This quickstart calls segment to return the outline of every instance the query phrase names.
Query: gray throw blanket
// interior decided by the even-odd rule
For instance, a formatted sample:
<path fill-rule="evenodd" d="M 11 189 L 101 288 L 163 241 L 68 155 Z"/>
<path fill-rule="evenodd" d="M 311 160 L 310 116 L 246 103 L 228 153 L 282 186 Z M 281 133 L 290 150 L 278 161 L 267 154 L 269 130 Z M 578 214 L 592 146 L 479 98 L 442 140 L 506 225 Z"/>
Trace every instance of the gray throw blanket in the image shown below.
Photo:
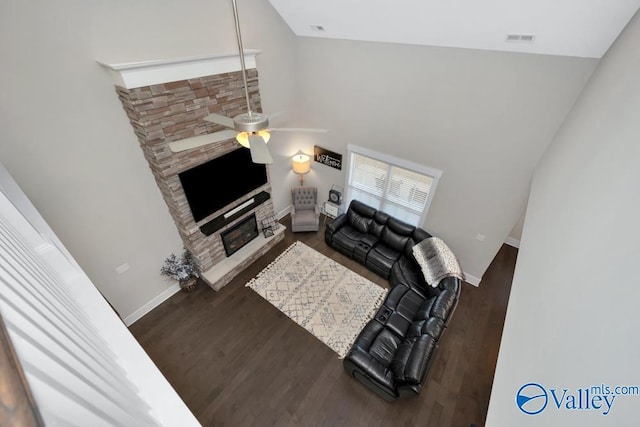
<path fill-rule="evenodd" d="M 441 280 L 446 277 L 456 277 L 463 281 L 465 280 L 465 276 L 455 255 L 442 239 L 435 237 L 431 237 L 420 242 L 412 248 L 413 255 L 420 266 L 427 283 L 433 287 L 437 287 Z"/>

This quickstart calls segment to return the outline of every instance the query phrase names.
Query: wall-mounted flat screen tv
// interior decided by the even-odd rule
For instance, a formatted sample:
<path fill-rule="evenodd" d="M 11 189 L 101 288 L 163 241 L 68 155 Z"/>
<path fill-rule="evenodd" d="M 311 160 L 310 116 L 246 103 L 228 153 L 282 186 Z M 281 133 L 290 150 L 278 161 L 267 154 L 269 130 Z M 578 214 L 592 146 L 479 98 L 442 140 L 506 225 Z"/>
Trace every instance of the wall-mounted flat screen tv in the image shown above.
<path fill-rule="evenodd" d="M 267 173 L 265 164 L 252 163 L 249 149 L 240 148 L 178 174 L 195 221 L 197 222 L 237 200 L 263 185 L 267 183 Z"/>

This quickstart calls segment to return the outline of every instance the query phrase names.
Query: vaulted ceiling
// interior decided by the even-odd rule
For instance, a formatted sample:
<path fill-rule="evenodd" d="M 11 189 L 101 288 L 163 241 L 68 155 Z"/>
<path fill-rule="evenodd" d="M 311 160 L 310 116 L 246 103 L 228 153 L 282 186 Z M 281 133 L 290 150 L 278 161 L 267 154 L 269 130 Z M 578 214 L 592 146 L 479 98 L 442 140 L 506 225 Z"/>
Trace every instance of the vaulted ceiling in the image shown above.
<path fill-rule="evenodd" d="M 640 0 L 394 0 L 268 0 L 298 36 L 329 38 L 493 50 L 571 56 L 600 58 L 606 51 L 633 15 L 640 7 Z"/>

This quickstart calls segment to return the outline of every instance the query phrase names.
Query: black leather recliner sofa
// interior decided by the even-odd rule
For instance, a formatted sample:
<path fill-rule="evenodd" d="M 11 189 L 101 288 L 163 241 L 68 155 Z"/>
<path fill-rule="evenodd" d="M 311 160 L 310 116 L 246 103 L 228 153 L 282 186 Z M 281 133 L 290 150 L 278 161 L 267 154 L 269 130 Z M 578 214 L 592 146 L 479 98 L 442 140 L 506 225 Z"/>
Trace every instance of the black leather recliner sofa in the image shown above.
<path fill-rule="evenodd" d="M 361 263 L 374 272 L 390 281 L 391 290 L 375 316 L 362 330 L 344 360 L 344 367 L 347 372 L 386 400 L 394 400 L 400 396 L 415 395 L 419 393 L 438 346 L 438 342 L 444 331 L 458 302 L 462 281 L 456 277 L 447 277 L 435 286 L 426 283 L 421 269 L 411 252 L 414 245 L 431 236 L 424 230 L 407 224 L 354 199 L 346 212 L 327 225 L 325 232 L 325 240 L 328 245 Z"/>

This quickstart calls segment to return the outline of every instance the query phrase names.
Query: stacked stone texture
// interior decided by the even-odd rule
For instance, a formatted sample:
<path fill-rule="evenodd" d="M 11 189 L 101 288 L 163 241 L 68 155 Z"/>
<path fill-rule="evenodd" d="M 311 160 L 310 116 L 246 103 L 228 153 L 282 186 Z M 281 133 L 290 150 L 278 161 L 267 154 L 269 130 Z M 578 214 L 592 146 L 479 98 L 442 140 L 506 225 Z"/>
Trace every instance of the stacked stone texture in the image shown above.
<path fill-rule="evenodd" d="M 169 143 L 191 137 L 216 132 L 225 128 L 202 119 L 211 113 L 217 113 L 231 118 L 246 110 L 241 71 L 129 89 L 116 86 L 116 92 L 123 105 L 159 188 L 186 248 L 192 253 L 201 271 L 206 271 L 226 257 L 219 234 L 255 212 L 258 225 L 268 216 L 275 215 L 271 199 L 209 236 L 205 236 L 198 226 L 238 205 L 251 196 L 263 191 L 271 192 L 270 179 L 266 185 L 257 189 L 250 195 L 227 206 L 223 210 L 213 213 L 196 225 L 177 174 L 238 148 L 234 139 L 176 153 L 170 150 Z M 252 111 L 261 111 L 257 69 L 246 70 Z M 243 173 L 239 170 L 231 179 L 243 179 Z M 233 272 L 223 281 L 227 282 L 238 272 Z"/>

